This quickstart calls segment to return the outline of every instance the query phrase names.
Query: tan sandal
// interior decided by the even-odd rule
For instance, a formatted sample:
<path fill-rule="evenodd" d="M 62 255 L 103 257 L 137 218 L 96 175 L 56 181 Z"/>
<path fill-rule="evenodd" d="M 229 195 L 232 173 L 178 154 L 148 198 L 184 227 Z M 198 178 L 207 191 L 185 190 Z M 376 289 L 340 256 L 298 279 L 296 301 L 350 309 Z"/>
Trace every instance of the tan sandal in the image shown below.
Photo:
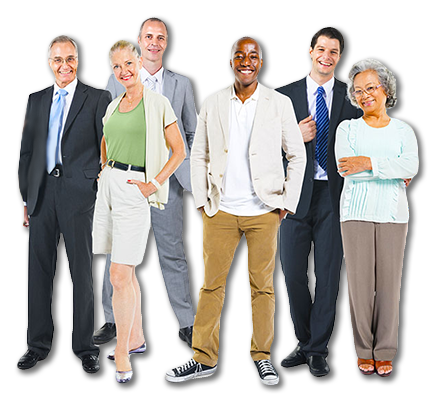
<path fill-rule="evenodd" d="M 358 367 L 362 374 L 367 375 L 371 375 L 375 373 L 375 369 L 366 371 L 361 368 L 360 366 L 363 365 L 368 365 L 375 366 L 375 361 L 372 359 L 362 359 L 358 358 Z"/>
<path fill-rule="evenodd" d="M 379 373 L 378 370 L 379 368 L 387 366 L 391 366 L 392 368 L 392 361 L 376 361 L 375 364 L 376 373 L 381 377 L 385 377 L 389 376 L 392 372 L 392 370 L 386 373 Z"/>

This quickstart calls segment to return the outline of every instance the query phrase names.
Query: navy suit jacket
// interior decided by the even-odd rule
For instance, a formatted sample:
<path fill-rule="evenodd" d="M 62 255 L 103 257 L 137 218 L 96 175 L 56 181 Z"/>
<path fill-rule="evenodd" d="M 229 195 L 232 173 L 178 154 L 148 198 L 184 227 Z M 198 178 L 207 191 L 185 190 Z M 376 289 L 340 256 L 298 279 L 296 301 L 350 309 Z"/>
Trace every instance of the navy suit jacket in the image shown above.
<path fill-rule="evenodd" d="M 63 171 L 65 177 L 71 185 L 71 201 L 90 205 L 95 200 L 96 186 L 96 179 L 100 170 L 100 149 L 102 134 L 102 119 L 111 100 L 110 92 L 90 87 L 78 81 L 74 95 L 64 128 L 61 144 Z M 22 138 L 19 166 L 19 186 L 23 201 L 27 203 L 28 214 L 32 215 L 36 208 L 47 173 L 46 168 L 46 143 L 48 135 L 49 118 L 53 94 L 53 86 L 29 95 Z"/>
<path fill-rule="evenodd" d="M 338 174 L 335 156 L 335 142 L 336 130 L 338 126 L 343 120 L 357 118 L 362 115 L 362 111 L 353 106 L 346 97 L 346 84 L 336 79 L 335 79 L 328 139 L 327 173 L 328 177 L 330 198 L 334 213 L 339 217 L 339 209 L 340 197 L 343 185 L 343 178 Z M 303 185 L 298 207 L 294 215 L 287 214 L 287 218 L 292 219 L 301 219 L 305 217 L 310 207 L 314 181 L 315 139 L 310 142 L 305 143 L 307 161 Z M 306 78 L 303 79 L 277 89 L 277 91 L 289 97 L 292 101 L 298 123 L 309 116 L 308 101 L 306 89 Z"/>

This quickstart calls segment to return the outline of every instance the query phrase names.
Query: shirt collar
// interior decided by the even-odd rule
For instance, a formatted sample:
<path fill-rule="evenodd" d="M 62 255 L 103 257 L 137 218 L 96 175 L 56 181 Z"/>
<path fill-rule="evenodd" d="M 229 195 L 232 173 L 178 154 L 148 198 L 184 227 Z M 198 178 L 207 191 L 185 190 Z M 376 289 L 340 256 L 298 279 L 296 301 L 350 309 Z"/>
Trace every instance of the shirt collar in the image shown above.
<path fill-rule="evenodd" d="M 319 85 L 308 75 L 306 79 L 307 79 L 307 94 L 315 96 L 317 94 L 317 90 L 320 85 Z M 325 97 L 328 97 L 332 91 L 334 86 L 335 80 L 334 76 L 331 79 L 322 85 L 325 91 Z"/>
<path fill-rule="evenodd" d="M 161 84 L 163 83 L 164 72 L 164 68 L 162 67 L 153 75 L 151 75 L 143 66 L 140 70 L 140 75 L 142 84 L 143 83 L 145 83 L 146 79 L 152 77 L 154 77 L 160 85 Z"/>
<path fill-rule="evenodd" d="M 64 88 L 63 89 L 68 92 L 68 95 L 73 95 L 77 86 L 78 81 L 76 76 L 76 78 Z M 60 88 L 56 83 L 54 84 L 53 97 L 57 94 Z"/>
<path fill-rule="evenodd" d="M 245 103 L 252 100 L 257 101 L 258 101 L 260 92 L 259 82 L 257 85 L 255 92 L 245 101 Z M 230 100 L 240 100 L 237 96 L 235 90 L 234 84 L 233 84 L 231 89 Z"/>

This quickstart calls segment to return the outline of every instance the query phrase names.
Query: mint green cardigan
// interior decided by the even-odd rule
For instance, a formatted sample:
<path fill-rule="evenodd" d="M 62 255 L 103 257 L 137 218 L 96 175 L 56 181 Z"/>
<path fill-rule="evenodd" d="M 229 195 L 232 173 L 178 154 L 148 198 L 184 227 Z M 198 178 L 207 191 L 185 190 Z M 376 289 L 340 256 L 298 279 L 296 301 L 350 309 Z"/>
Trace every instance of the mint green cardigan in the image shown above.
<path fill-rule="evenodd" d="M 356 220 L 383 223 L 407 223 L 409 219 L 409 212 L 404 178 L 413 178 L 417 173 L 419 164 L 417 142 L 415 135 L 411 127 L 404 122 L 393 118 L 387 126 L 382 128 L 374 128 L 367 125 L 363 118 L 342 121 L 337 129 L 335 151 L 337 163 L 340 158 L 355 156 L 366 156 L 371 158 L 372 170 L 349 175 L 345 177 L 340 203 L 340 221 Z"/>

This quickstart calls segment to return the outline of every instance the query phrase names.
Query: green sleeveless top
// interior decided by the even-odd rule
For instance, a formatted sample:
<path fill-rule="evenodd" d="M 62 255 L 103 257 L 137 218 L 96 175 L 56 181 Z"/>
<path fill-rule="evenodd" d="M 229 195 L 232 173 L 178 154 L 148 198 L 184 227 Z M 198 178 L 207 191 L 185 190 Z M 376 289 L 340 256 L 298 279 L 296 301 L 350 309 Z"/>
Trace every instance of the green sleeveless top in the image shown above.
<path fill-rule="evenodd" d="M 119 112 L 119 105 L 105 124 L 103 130 L 107 147 L 107 159 L 127 164 L 145 167 L 146 143 L 146 128 L 143 98 L 138 105 L 131 111 L 123 113 Z"/>

